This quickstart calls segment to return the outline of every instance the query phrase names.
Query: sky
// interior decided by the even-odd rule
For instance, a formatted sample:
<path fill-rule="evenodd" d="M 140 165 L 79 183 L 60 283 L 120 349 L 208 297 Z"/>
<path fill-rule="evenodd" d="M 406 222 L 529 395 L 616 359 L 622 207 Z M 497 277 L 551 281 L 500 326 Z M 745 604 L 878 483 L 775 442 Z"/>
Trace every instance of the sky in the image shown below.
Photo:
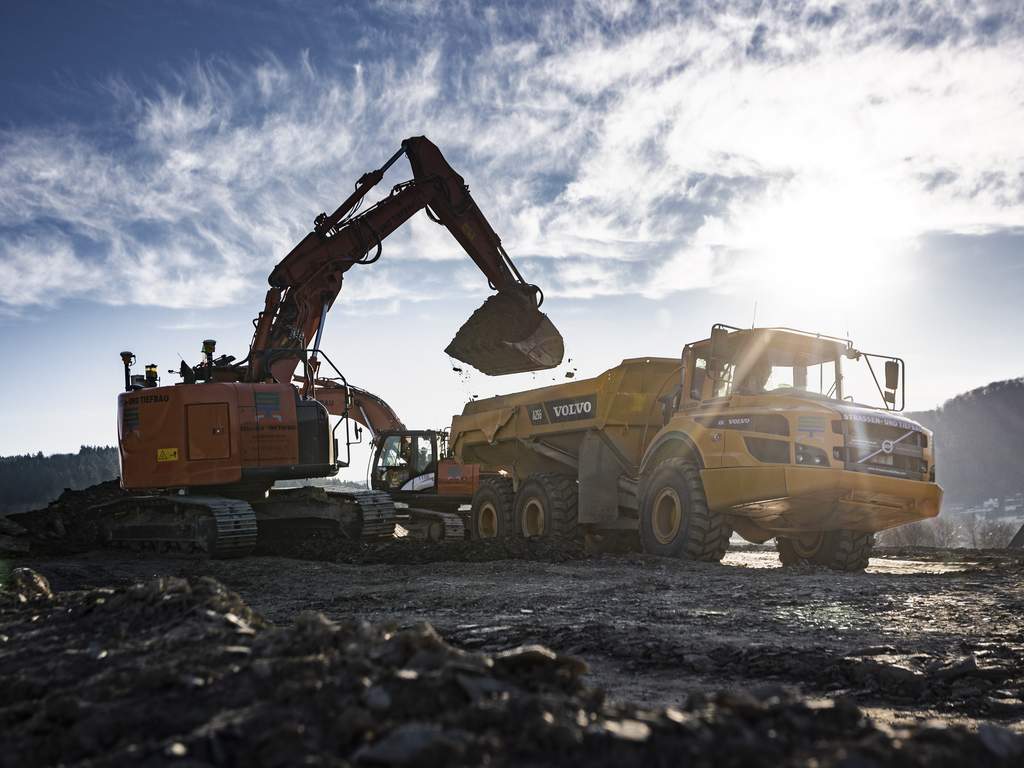
<path fill-rule="evenodd" d="M 408 135 L 428 135 L 461 174 L 523 275 L 545 290 L 544 309 L 565 337 L 568 363 L 555 371 L 496 378 L 455 371 L 442 349 L 488 292 L 485 280 L 445 231 L 420 214 L 386 241 L 380 262 L 351 269 L 325 328 L 323 347 L 351 382 L 385 397 L 410 427 L 445 427 L 468 399 L 597 374 L 629 356 L 678 356 L 685 343 L 707 337 L 712 323 L 782 325 L 852 338 L 858 348 L 905 358 L 908 410 L 928 409 L 965 390 L 1024 372 L 1024 12 L 1018 2 L 571 2 L 192 2 L 5 3 L 0 13 L 0 351 L 10 363 L 0 385 L 4 417 L 0 454 L 75 451 L 80 444 L 113 444 L 123 348 L 164 371 L 198 359 L 202 338 L 218 339 L 218 350 L 244 358 L 271 268 L 310 230 L 315 214 L 335 209 L 362 173 L 380 166 Z M 403 159 L 388 172 L 381 194 L 412 175 Z"/>

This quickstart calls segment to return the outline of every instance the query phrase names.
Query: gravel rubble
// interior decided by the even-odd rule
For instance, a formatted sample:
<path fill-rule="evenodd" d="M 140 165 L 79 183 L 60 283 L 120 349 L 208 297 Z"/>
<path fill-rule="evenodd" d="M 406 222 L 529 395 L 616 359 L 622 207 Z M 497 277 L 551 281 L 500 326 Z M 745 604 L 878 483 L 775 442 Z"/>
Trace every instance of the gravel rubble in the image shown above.
<path fill-rule="evenodd" d="M 534 644 L 491 654 L 455 648 L 426 623 L 402 630 L 361 622 L 333 622 L 316 612 L 303 612 L 288 626 L 273 626 L 213 577 L 159 578 L 125 588 L 53 591 L 43 574 L 17 567 L 0 597 L 0 677 L 5 695 L 0 702 L 0 765 L 364 765 L 368 766 L 519 765 L 766 765 L 874 766 L 1019 765 L 1024 758 L 1024 736 L 988 722 L 974 731 L 933 721 L 900 728 L 875 725 L 851 699 L 803 700 L 780 686 L 693 694 L 679 707 L 647 709 L 617 702 L 584 682 L 585 662 Z M 985 668 L 977 658 L 934 671 L 931 677 L 952 684 Z M 884 656 L 883 649 L 865 649 L 860 666 Z"/>

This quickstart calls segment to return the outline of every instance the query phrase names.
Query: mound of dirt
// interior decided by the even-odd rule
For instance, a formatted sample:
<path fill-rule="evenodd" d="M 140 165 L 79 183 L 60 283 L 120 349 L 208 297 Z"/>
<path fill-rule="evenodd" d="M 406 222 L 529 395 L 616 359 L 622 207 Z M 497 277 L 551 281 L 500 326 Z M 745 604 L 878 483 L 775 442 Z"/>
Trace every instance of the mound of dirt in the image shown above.
<path fill-rule="evenodd" d="M 163 578 L 126 589 L 54 593 L 42 575 L 17 568 L 8 591 L 0 594 L 0 678 L 6 682 L 0 705 L 0 732 L 5 736 L 0 765 L 50 764 L 131 765 L 143 764 L 440 766 L 445 765 L 758 765 L 1017 765 L 1024 755 L 1024 738 L 997 726 L 984 725 L 977 732 L 931 724 L 896 731 L 879 729 L 849 700 L 810 705 L 776 688 L 690 697 L 685 708 L 646 710 L 606 702 L 603 693 L 584 684 L 585 663 L 535 645 L 489 655 L 456 650 L 426 624 L 401 632 L 359 623 L 336 624 L 315 613 L 302 613 L 290 627 L 272 627 L 213 578 Z"/>
<path fill-rule="evenodd" d="M 128 494 L 120 487 L 119 480 L 115 479 L 80 490 L 65 489 L 59 498 L 44 508 L 8 516 L 8 520 L 21 527 L 26 543 L 26 551 L 30 547 L 34 553 L 63 555 L 82 552 L 95 548 L 98 534 L 94 517 L 84 512 L 91 507 L 119 499 Z"/>

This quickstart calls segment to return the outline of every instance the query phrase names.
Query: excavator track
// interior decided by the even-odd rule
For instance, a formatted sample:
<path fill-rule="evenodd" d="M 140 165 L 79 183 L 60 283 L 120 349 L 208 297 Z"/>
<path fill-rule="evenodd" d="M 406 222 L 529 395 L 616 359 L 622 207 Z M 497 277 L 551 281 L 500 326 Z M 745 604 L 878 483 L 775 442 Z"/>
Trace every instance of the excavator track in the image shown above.
<path fill-rule="evenodd" d="M 369 542 L 387 541 L 394 537 L 396 517 L 394 505 L 388 494 L 377 492 L 339 492 L 311 486 L 295 489 L 274 489 L 266 500 L 255 503 L 256 514 L 259 525 L 261 547 L 270 551 L 294 546 L 304 539 L 327 541 L 338 540 Z"/>
<path fill-rule="evenodd" d="M 412 538 L 436 542 L 465 541 L 465 524 L 461 516 L 454 513 L 410 507 L 405 512 L 409 517 L 408 521 L 403 523 Z"/>
<path fill-rule="evenodd" d="M 394 504 L 389 495 L 383 492 L 375 491 L 360 491 L 356 492 L 328 492 L 329 497 L 338 499 L 357 508 L 359 515 L 359 538 L 365 541 L 386 541 L 394 538 L 396 521 L 396 512 Z"/>
<path fill-rule="evenodd" d="M 238 557 L 248 554 L 253 550 L 257 539 L 257 520 L 252 506 L 241 500 L 211 496 L 186 496 L 155 495 L 151 496 L 131 496 L 92 507 L 86 512 L 96 524 L 99 540 L 110 546 L 138 551 L 173 552 L 204 555 L 216 558 Z"/>

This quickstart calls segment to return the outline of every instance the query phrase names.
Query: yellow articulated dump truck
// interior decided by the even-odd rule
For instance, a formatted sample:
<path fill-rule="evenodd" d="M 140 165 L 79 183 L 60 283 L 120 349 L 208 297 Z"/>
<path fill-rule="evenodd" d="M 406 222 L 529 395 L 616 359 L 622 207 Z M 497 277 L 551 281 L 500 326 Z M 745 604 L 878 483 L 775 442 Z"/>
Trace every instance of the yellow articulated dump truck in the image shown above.
<path fill-rule="evenodd" d="M 470 523 L 474 536 L 535 536 L 570 537 L 637 531 L 645 552 L 694 560 L 720 561 L 734 531 L 753 543 L 775 539 L 782 564 L 816 563 L 840 570 L 862 570 L 867 564 L 874 532 L 938 515 L 942 493 L 935 481 L 932 433 L 902 415 L 904 364 L 900 358 L 859 352 L 849 340 L 781 328 L 740 329 L 718 324 L 707 339 L 685 346 L 681 358 L 633 358 L 593 378 L 468 403 L 452 423 L 451 444 L 458 461 L 481 464 L 483 479 L 473 498 Z M 851 389 L 857 381 L 869 388 L 879 405 L 858 403 Z"/>

